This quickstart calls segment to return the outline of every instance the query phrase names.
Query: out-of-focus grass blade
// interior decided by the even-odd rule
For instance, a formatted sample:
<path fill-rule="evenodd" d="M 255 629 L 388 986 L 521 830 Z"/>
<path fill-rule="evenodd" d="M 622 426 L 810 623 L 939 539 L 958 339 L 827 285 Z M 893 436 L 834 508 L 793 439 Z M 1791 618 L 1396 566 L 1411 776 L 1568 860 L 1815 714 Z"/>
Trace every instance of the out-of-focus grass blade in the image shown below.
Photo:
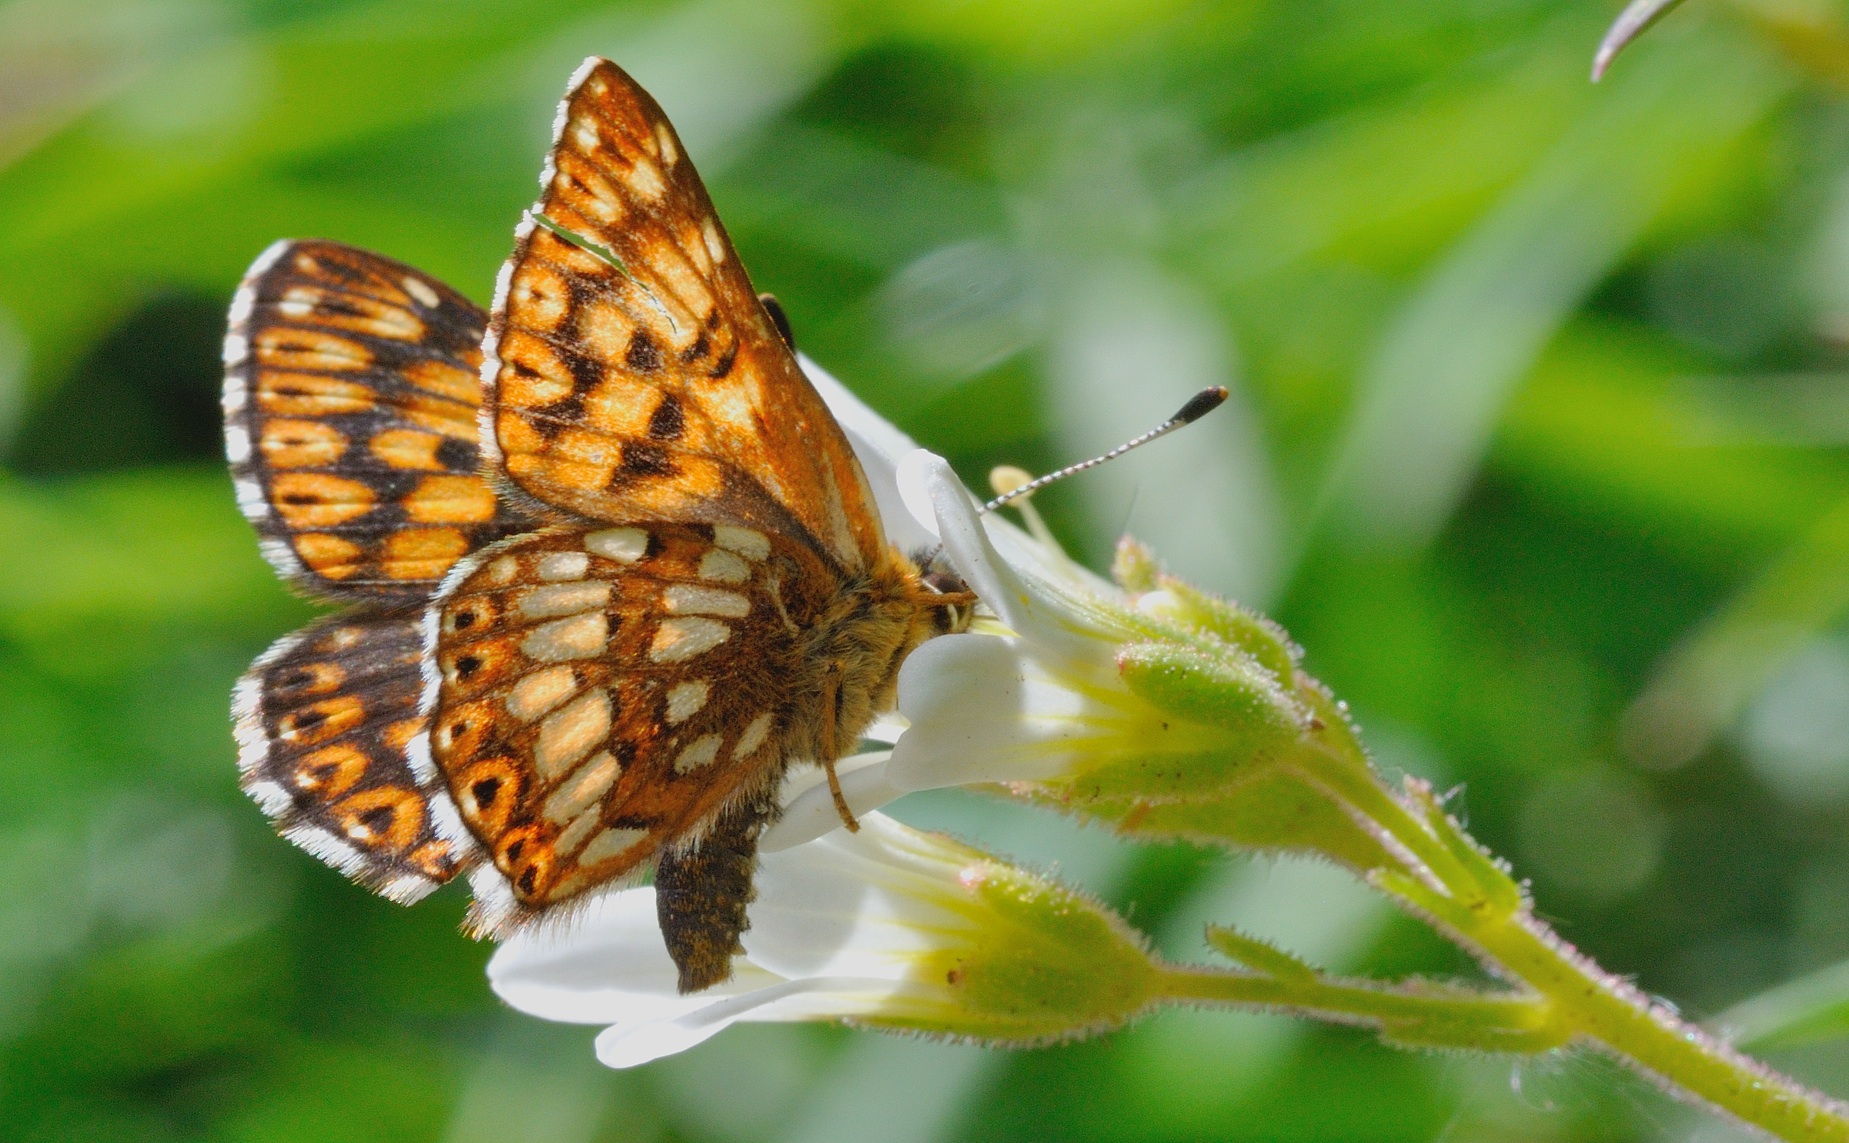
<path fill-rule="evenodd" d="M 1395 546 L 1421 544 L 1435 532 L 1467 488 L 1508 398 L 1561 326 L 1668 204 L 1681 180 L 1710 162 L 1714 149 L 1757 124 L 1788 85 L 1778 72 L 1724 40 L 1705 40 L 1660 53 L 1622 78 L 1623 87 L 1579 123 L 1439 260 L 1384 333 L 1361 379 L 1355 407 L 1324 495 L 1337 523 L 1354 538 Z"/>
<path fill-rule="evenodd" d="M 1736 1046 L 1753 1051 L 1799 1046 L 1849 1036 L 1849 961 L 1844 961 L 1779 985 L 1731 1007 L 1709 1022 L 1711 1027 Z"/>
<path fill-rule="evenodd" d="M 1686 359 L 1674 346 L 1601 321 L 1575 321 L 1561 332 L 1512 403 L 1498 433 L 1491 461 L 1499 476 L 1540 499 L 1627 533 L 1648 532 L 1654 545 L 1704 573 L 1734 579 L 1746 577 L 1795 543 L 1849 495 L 1841 465 L 1821 450 L 1795 449 L 1747 431 L 1717 431 L 1719 411 L 1674 378 Z"/>
<path fill-rule="evenodd" d="M 35 633 L 67 624 L 105 619 L 134 622 L 226 621 L 286 606 L 272 574 L 259 557 L 250 527 L 240 518 L 222 470 L 135 470 L 47 487 L 0 480 L 0 533 L 24 539 L 7 561 L 0 561 L 0 630 Z"/>
<path fill-rule="evenodd" d="M 1849 500 L 1830 513 L 1672 651 L 1624 717 L 1623 740 L 1628 754 L 1642 765 L 1663 769 L 1680 765 L 1699 755 L 1718 732 L 1730 724 L 1786 660 L 1810 639 L 1849 612 Z"/>
<path fill-rule="evenodd" d="M 1595 83 L 1601 79 L 1615 58 L 1623 49 L 1657 21 L 1680 4 L 1683 0 L 1633 0 L 1612 24 L 1598 47 L 1591 71 L 1591 78 Z"/>

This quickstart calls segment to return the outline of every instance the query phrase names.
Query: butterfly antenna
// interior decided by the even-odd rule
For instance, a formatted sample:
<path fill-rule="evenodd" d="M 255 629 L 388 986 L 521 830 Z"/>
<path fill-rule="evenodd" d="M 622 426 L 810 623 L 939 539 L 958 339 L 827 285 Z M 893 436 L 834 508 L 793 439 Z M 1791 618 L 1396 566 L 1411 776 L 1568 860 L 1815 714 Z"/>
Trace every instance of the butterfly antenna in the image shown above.
<path fill-rule="evenodd" d="M 1229 394 L 1224 386 L 1213 386 L 1201 390 L 1170 418 L 1157 427 L 1098 456 L 1060 469 L 1012 488 L 983 505 L 980 512 L 988 513 L 1050 484 L 1107 462 L 1202 418 L 1225 402 Z"/>

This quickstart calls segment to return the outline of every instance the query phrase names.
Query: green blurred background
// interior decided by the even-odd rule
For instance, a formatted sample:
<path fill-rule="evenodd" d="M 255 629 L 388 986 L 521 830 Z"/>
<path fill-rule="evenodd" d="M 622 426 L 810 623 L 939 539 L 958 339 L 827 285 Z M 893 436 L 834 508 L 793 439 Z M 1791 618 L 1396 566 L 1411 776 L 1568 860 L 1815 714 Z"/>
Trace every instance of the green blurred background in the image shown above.
<path fill-rule="evenodd" d="M 740 1027 L 686 1055 L 620 1074 L 594 1065 L 589 1030 L 530 1022 L 492 1000 L 454 890 L 410 911 L 375 900 L 276 839 L 236 789 L 225 696 L 250 657 L 311 614 L 261 564 L 218 457 L 216 361 L 225 305 L 242 267 L 277 236 L 337 237 L 422 266 L 484 303 L 538 169 L 556 97 L 582 56 L 608 54 L 648 84 L 677 123 L 760 286 L 782 296 L 804 348 L 978 485 L 995 462 L 1042 468 L 1108 447 L 1209 383 L 1231 385 L 1234 405 L 1191 431 L 1040 498 L 1059 532 L 1096 564 L 1128 528 L 1201 584 L 1271 609 L 1308 648 L 1308 665 L 1352 703 L 1382 766 L 1454 786 L 1471 829 L 1532 879 L 1542 912 L 1603 963 L 1701 1018 L 1849 957 L 1849 49 L 1836 4 L 1697 0 L 1644 37 L 1597 88 L 1585 76 L 1611 0 L 1008 0 L 1004 2 L 425 0 L 11 0 L 0 5 L 0 1132 L 5 1140 L 536 1143 L 618 1140 L 1722 1140 L 1733 1136 L 1595 1059 L 1516 1062 L 1394 1052 L 1357 1033 L 1256 1016 L 1172 1012 L 1088 1044 L 1012 1054 L 809 1027 Z M 1464 972 L 1458 954 L 1330 869 L 1300 862 L 1224 861 L 1184 846 L 1136 848 L 1028 811 L 949 794 L 908 799 L 894 811 L 1051 869 L 1118 904 L 1172 956 L 1203 958 L 1202 921 L 1234 921 L 1346 972 Z M 1773 1061 L 1842 1096 L 1849 1070 L 1826 976 L 1809 1036 L 1786 1035 Z"/>

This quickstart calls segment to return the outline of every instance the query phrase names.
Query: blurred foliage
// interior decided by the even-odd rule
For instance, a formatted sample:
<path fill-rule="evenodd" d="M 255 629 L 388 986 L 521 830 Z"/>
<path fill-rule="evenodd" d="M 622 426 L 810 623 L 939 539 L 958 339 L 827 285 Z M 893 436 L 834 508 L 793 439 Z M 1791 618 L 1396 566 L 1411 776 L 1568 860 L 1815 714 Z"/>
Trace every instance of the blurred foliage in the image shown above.
<path fill-rule="evenodd" d="M 555 97 L 583 55 L 609 54 L 641 77 L 677 120 L 759 285 L 782 296 L 804 348 L 973 480 L 1003 460 L 1039 468 L 1111 445 L 1205 384 L 1231 384 L 1235 406 L 1172 440 L 1041 497 L 1055 528 L 1098 566 L 1127 527 L 1202 585 L 1272 609 L 1308 648 L 1309 666 L 1355 704 L 1380 763 L 1458 787 L 1474 833 L 1514 860 L 1570 940 L 1696 1015 L 1716 1014 L 1782 980 L 1818 973 L 1733 1015 L 1758 1035 L 1781 1020 L 1840 1035 L 1849 943 L 1849 569 L 1840 560 L 1849 494 L 1849 121 L 1839 15 L 1830 4 L 1686 5 L 1635 43 L 1597 88 L 1585 73 L 1615 2 L 1523 0 L 1084 0 L 925 4 L 814 0 L 597 3 L 581 0 L 8 0 L 0 5 L 0 473 L 0 755 L 11 796 L 0 801 L 0 1131 L 19 1141 L 1114 1139 L 1611 1140 L 1720 1135 L 1644 1086 L 1582 1056 L 1528 1064 L 1393 1052 L 1357 1033 L 1257 1017 L 1172 1012 L 1100 1042 L 1010 1055 L 813 1028 L 747 1028 L 630 1074 L 597 1069 L 585 1029 L 543 1026 L 497 1010 L 451 891 L 411 911 L 374 900 L 273 837 L 235 788 L 225 694 L 248 659 L 309 614 L 262 565 L 216 456 L 216 357 L 224 304 L 242 267 L 276 236 L 338 237 L 420 265 L 484 302 L 538 168 Z M 1339 970 L 1468 972 L 1452 950 L 1322 866 L 1223 864 L 1187 847 L 1131 848 L 1026 810 L 943 793 L 901 803 L 899 816 L 980 839 L 1105 895 L 1177 957 L 1204 957 L 1203 924 L 1226 920 Z M 1837 1095 L 1849 1094 L 1849 1050 L 1830 1040 L 1772 1058 Z"/>

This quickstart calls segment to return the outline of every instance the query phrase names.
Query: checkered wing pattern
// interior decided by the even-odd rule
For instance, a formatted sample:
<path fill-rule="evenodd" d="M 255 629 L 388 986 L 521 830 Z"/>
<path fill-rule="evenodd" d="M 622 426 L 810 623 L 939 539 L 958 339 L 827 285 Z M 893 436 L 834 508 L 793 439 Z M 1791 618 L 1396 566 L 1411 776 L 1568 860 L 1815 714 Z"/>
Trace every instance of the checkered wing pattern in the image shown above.
<path fill-rule="evenodd" d="M 436 767 L 447 780 L 469 838 L 479 838 L 491 863 L 477 879 L 477 930 L 494 933 L 587 890 L 618 881 L 723 824 L 749 873 L 756 837 L 793 748 L 814 754 L 813 741 L 791 741 L 813 720 L 795 714 L 820 697 L 793 693 L 792 681 L 804 678 L 805 633 L 828 605 L 840 582 L 814 550 L 769 534 L 730 526 L 674 525 L 562 528 L 507 542 L 470 562 L 431 613 L 436 668 L 429 746 Z M 746 894 L 740 893 L 728 946 L 742 927 Z M 743 807 L 724 824 L 722 809 Z"/>
<path fill-rule="evenodd" d="M 575 75 L 558 115 L 554 144 L 541 176 L 542 195 L 518 230 L 515 252 L 501 274 L 486 347 L 485 394 L 493 447 L 511 485 L 544 504 L 603 521 L 672 520 L 738 525 L 776 533 L 806 533 L 844 569 L 856 570 L 884 558 L 884 540 L 865 478 L 840 430 L 753 288 L 696 172 L 661 109 L 625 72 L 607 60 L 591 59 Z"/>
<path fill-rule="evenodd" d="M 224 406 L 227 450 L 241 508 L 259 531 L 266 556 L 293 584 L 324 599 L 419 606 L 452 565 L 468 552 L 532 524 L 503 504 L 477 470 L 480 344 L 486 319 L 480 308 L 437 280 L 382 256 L 327 241 L 285 241 L 273 245 L 252 265 L 234 298 L 225 347 Z"/>
<path fill-rule="evenodd" d="M 438 834 L 435 819 L 449 803 L 443 783 L 414 774 L 405 748 L 426 724 L 418 709 L 422 681 L 423 633 L 419 616 L 353 614 L 325 620 L 280 640 L 240 679 L 233 697 L 243 785 L 283 835 L 335 868 L 389 898 L 409 904 L 455 875 L 468 849 Z"/>

